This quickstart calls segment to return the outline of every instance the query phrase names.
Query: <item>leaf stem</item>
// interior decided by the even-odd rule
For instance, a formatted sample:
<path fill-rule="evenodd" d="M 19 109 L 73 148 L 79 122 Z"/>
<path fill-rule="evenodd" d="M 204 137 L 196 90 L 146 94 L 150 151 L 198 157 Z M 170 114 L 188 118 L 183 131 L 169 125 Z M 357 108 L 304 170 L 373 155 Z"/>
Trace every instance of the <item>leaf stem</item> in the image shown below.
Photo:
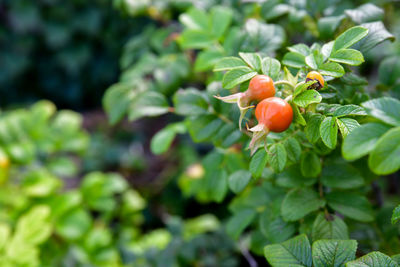
<path fill-rule="evenodd" d="M 291 102 L 293 98 L 293 95 L 288 95 L 290 96 L 287 96 L 284 100 L 287 102 Z"/>
<path fill-rule="evenodd" d="M 291 87 L 293 89 L 294 89 L 294 85 L 288 81 L 284 80 L 280 80 L 275 82 L 274 83 L 275 86 L 280 85 L 287 85 Z"/>

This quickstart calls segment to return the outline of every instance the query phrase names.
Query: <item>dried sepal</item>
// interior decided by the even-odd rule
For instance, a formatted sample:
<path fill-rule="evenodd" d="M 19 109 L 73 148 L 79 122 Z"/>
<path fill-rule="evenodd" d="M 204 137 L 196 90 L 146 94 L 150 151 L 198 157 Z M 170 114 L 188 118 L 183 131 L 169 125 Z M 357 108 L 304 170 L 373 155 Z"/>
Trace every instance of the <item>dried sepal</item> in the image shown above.
<path fill-rule="evenodd" d="M 240 111 L 239 124 L 239 129 L 242 130 L 242 122 L 246 114 L 248 109 L 254 108 L 254 106 L 249 106 L 250 100 L 246 93 L 235 93 L 237 94 L 229 95 L 224 97 L 218 96 L 213 96 L 216 98 L 224 102 L 229 103 L 236 103 Z"/>
<path fill-rule="evenodd" d="M 220 96 L 213 96 L 216 98 L 226 103 L 237 103 L 245 94 L 241 92 L 239 93 L 238 93 L 222 97 Z"/>
<path fill-rule="evenodd" d="M 268 128 L 263 125 L 264 124 L 259 124 L 247 130 L 253 132 L 253 135 L 249 145 L 249 148 L 251 152 L 251 156 L 256 152 L 262 142 L 264 141 L 264 146 L 266 146 L 266 138 L 269 132 Z"/>

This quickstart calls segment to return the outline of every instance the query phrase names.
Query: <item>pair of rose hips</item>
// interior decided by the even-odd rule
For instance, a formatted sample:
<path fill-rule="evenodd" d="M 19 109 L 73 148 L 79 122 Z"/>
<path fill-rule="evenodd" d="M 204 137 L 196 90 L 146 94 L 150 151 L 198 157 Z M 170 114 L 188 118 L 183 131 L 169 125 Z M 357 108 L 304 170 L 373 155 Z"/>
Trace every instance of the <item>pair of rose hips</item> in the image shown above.
<path fill-rule="evenodd" d="M 258 101 L 255 111 L 255 115 L 258 122 L 258 125 L 250 129 L 254 134 L 250 147 L 252 151 L 257 148 L 257 143 L 270 132 L 282 132 L 288 129 L 293 119 L 293 111 L 291 105 L 285 100 L 275 96 L 275 86 L 273 81 L 268 75 L 257 75 L 250 80 L 248 90 L 242 93 L 239 93 L 225 97 L 216 97 L 226 102 L 231 103 L 237 102 L 238 105 L 241 112 L 239 123 L 239 127 L 241 127 L 241 122 L 247 109 L 252 108 L 249 104 L 254 101 Z M 315 80 L 317 82 L 311 86 L 315 88 L 320 88 L 324 86 L 324 80 L 321 74 L 315 71 L 307 73 L 306 82 Z"/>
<path fill-rule="evenodd" d="M 271 78 L 265 75 L 258 75 L 251 79 L 248 89 L 245 94 L 252 96 L 252 100 L 256 100 L 260 101 L 256 108 L 255 113 L 258 123 L 262 125 L 270 131 L 275 132 L 282 132 L 289 128 L 293 118 L 293 112 L 292 108 L 288 102 L 280 98 L 274 96 L 275 94 L 275 90 L 274 83 Z M 317 82 L 312 86 L 315 88 L 322 88 L 324 85 L 324 80 L 321 74 L 315 71 L 310 71 L 306 77 L 306 82 L 315 80 Z"/>

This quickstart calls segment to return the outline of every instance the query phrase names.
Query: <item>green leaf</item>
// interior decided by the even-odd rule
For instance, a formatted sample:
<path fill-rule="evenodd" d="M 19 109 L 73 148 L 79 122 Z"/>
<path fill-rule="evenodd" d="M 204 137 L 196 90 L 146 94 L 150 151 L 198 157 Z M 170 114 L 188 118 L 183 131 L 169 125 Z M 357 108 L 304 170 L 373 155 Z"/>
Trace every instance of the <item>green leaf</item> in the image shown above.
<path fill-rule="evenodd" d="M 82 125 L 82 116 L 78 113 L 72 111 L 66 110 L 62 110 L 58 112 L 53 120 L 52 125 L 56 128 L 69 133 L 73 133 L 80 130 L 80 128 Z"/>
<path fill-rule="evenodd" d="M 347 85 L 355 86 L 368 85 L 368 81 L 365 78 L 358 75 L 357 74 L 348 72 L 340 79 Z M 345 106 L 347 106 L 346 104 Z"/>
<path fill-rule="evenodd" d="M 330 54 L 331 55 L 334 43 L 334 41 L 331 41 L 327 43 L 322 46 L 321 51 L 321 52 L 325 61 L 326 60 L 329 58 Z"/>
<path fill-rule="evenodd" d="M 1 222 L 3 223 L 0 223 L 0 251 L 3 251 L 4 247 L 8 244 L 9 240 L 9 238 L 11 235 L 11 229 L 9 225 L 5 223 Z"/>
<path fill-rule="evenodd" d="M 17 239 L 22 241 L 26 244 L 33 245 L 37 245 L 42 243 L 50 236 L 52 231 L 52 227 L 50 223 L 50 208 L 45 205 L 40 205 L 32 207 L 27 213 L 20 217 L 17 223 L 16 228 L 13 239 Z"/>
<path fill-rule="evenodd" d="M 391 257 L 393 261 L 394 261 L 398 264 L 400 264 L 400 254 L 395 254 L 397 255 L 392 255 L 392 257 Z"/>
<path fill-rule="evenodd" d="M 78 174 L 78 168 L 75 163 L 74 160 L 66 156 L 67 157 L 56 157 L 52 159 L 49 160 L 46 165 L 50 172 L 54 173 L 56 176 L 61 177 L 72 177 Z"/>
<path fill-rule="evenodd" d="M 370 22 L 383 20 L 384 16 L 384 10 L 380 8 L 375 5 L 370 3 L 366 3 L 354 9 L 349 9 L 345 10 L 345 14 L 349 17 L 350 17 L 352 21 L 358 24 L 364 23 L 366 22 Z"/>
<path fill-rule="evenodd" d="M 252 78 L 257 75 L 257 72 L 253 71 L 251 68 L 247 67 L 239 67 L 231 70 L 226 73 L 223 78 L 222 85 L 225 89 L 230 89 Z"/>
<path fill-rule="evenodd" d="M 183 49 L 202 49 L 211 47 L 214 43 L 215 42 L 214 38 L 211 34 L 210 32 L 203 30 L 186 30 L 179 36 L 178 41 L 179 43 Z"/>
<path fill-rule="evenodd" d="M 213 200 L 218 203 L 222 202 L 224 199 L 227 193 L 228 189 L 228 183 L 227 179 L 228 179 L 226 171 L 221 169 L 212 172 L 208 174 L 208 184 L 209 194 L 212 200 Z"/>
<path fill-rule="evenodd" d="M 284 168 L 286 165 L 287 157 L 287 153 L 285 148 L 282 144 L 278 143 L 271 145 L 268 155 L 270 165 L 274 170 L 276 172 L 281 172 Z"/>
<path fill-rule="evenodd" d="M 301 166 L 301 172 L 303 176 L 308 177 L 317 177 L 321 172 L 321 164 L 320 159 L 314 152 L 310 151 L 307 151 L 302 154 L 300 166 Z"/>
<path fill-rule="evenodd" d="M 332 37 L 337 29 L 338 28 L 345 17 L 344 15 L 341 15 L 337 16 L 331 16 L 323 17 L 319 18 L 318 23 L 318 30 L 320 34 L 320 38 L 328 38 Z"/>
<path fill-rule="evenodd" d="M 300 159 L 301 153 L 301 148 L 300 144 L 297 139 L 293 137 L 290 137 L 284 141 L 284 145 L 286 150 L 288 159 L 293 162 L 295 163 L 296 162 Z"/>
<path fill-rule="evenodd" d="M 132 189 L 128 189 L 130 190 L 125 191 L 122 196 L 122 208 L 123 212 L 129 213 L 141 211 L 146 207 L 146 200 L 136 191 Z"/>
<path fill-rule="evenodd" d="M 396 224 L 396 223 L 400 222 L 400 205 L 398 205 L 393 211 L 392 217 L 391 220 L 392 224 Z"/>
<path fill-rule="evenodd" d="M 396 172 L 400 167 L 400 127 L 397 127 L 390 130 L 383 135 L 377 142 L 374 149 L 372 151 L 368 160 L 369 166 L 374 173 L 381 175 L 385 175 Z"/>
<path fill-rule="evenodd" d="M 289 52 L 284 55 L 282 62 L 284 65 L 295 68 L 301 68 L 305 66 L 305 56 L 302 54 L 295 52 Z"/>
<path fill-rule="evenodd" d="M 345 263 L 355 259 L 355 255 L 357 248 L 357 242 L 354 240 L 338 240 L 332 239 L 330 240 L 319 240 L 313 243 L 312 248 L 312 255 L 313 259 L 314 267 L 345 267 Z"/>
<path fill-rule="evenodd" d="M 268 155 L 264 149 L 257 151 L 251 159 L 249 169 L 252 174 L 254 178 L 259 178 L 261 175 L 268 161 Z"/>
<path fill-rule="evenodd" d="M 226 57 L 221 59 L 216 63 L 213 71 L 222 71 L 229 70 L 235 68 L 242 67 L 246 67 L 246 64 L 240 59 L 236 57 Z"/>
<path fill-rule="evenodd" d="M 355 120 L 350 118 L 341 118 L 336 120 L 337 124 L 341 133 L 344 138 L 352 131 L 360 126 L 358 122 L 358 121 Z"/>
<path fill-rule="evenodd" d="M 196 59 L 194 69 L 197 72 L 205 71 L 207 70 L 211 70 L 214 66 L 220 59 L 223 55 L 222 51 L 207 50 L 199 53 Z"/>
<path fill-rule="evenodd" d="M 228 28 L 231 23 L 233 15 L 233 13 L 231 9 L 227 7 L 221 6 L 216 6 L 211 9 L 211 15 L 210 13 L 212 30 L 213 35 L 219 38 L 224 35 L 224 34 Z"/>
<path fill-rule="evenodd" d="M 333 62 L 327 62 L 329 63 L 324 63 L 324 64 L 320 66 L 319 70 L 322 75 L 330 76 L 335 77 L 339 77 L 343 76 L 345 72 L 343 68 L 340 64 Z"/>
<path fill-rule="evenodd" d="M 255 217 L 256 213 L 254 210 L 250 209 L 244 209 L 235 214 L 230 218 L 229 219 L 226 225 L 226 230 L 229 236 L 230 236 L 235 239 L 238 239 L 240 235 L 245 229 L 253 220 Z"/>
<path fill-rule="evenodd" d="M 398 99 L 387 97 L 381 97 L 364 102 L 361 105 L 367 109 L 367 113 L 373 117 L 378 119 L 387 124 L 395 126 L 400 126 L 400 102 Z"/>
<path fill-rule="evenodd" d="M 306 124 L 306 122 L 302 114 L 301 114 L 299 109 L 295 104 L 291 103 L 290 104 L 293 110 L 293 122 L 297 123 L 303 126 L 307 125 Z"/>
<path fill-rule="evenodd" d="M 400 254 L 395 254 L 397 255 L 392 255 L 392 261 L 393 259 L 396 263 L 397 261 L 397 264 L 400 264 Z"/>
<path fill-rule="evenodd" d="M 360 187 L 364 185 L 364 180 L 360 172 L 349 164 L 345 162 L 338 162 L 340 163 L 325 164 L 322 171 L 321 180 L 322 184 L 328 187 L 334 188 L 347 189 L 356 188 Z"/>
<path fill-rule="evenodd" d="M 234 193 L 238 193 L 244 190 L 246 186 L 247 186 L 251 179 L 251 175 L 252 175 L 249 171 L 243 170 L 239 170 L 230 175 L 228 181 L 229 187 Z"/>
<path fill-rule="evenodd" d="M 320 126 L 320 135 L 322 140 L 327 147 L 333 149 L 336 147 L 337 139 L 337 135 L 338 129 L 336 121 L 337 120 L 333 117 L 326 117 L 322 122 Z"/>
<path fill-rule="evenodd" d="M 346 105 L 338 107 L 333 113 L 333 116 L 338 117 L 349 116 L 354 115 L 352 116 L 358 115 L 362 116 L 363 115 L 367 115 L 367 114 L 364 108 L 356 105 L 352 105 L 352 104 L 350 105 Z"/>
<path fill-rule="evenodd" d="M 208 17 L 206 13 L 202 10 L 197 8 L 192 8 L 185 13 L 184 13 L 179 16 L 179 20 L 183 25 L 189 29 L 196 30 L 209 30 L 210 26 Z"/>
<path fill-rule="evenodd" d="M 343 143 L 342 148 L 342 153 L 343 157 L 347 160 L 354 160 L 362 157 L 366 155 L 375 148 L 377 142 L 380 137 L 386 132 L 390 129 L 390 127 L 379 123 L 369 123 L 362 125 L 347 135 Z"/>
<path fill-rule="evenodd" d="M 301 188 L 297 189 L 294 189 L 287 193 L 282 203 L 281 212 L 283 219 L 287 221 L 295 221 L 300 219 L 312 212 L 317 210 L 325 205 L 325 201 L 319 198 L 318 193 L 310 188 Z"/>
<path fill-rule="evenodd" d="M 44 169 L 40 170 L 41 169 L 29 172 L 24 178 L 21 184 L 22 190 L 27 196 L 34 197 L 44 197 L 49 196 L 55 193 L 57 189 L 61 188 L 61 183 L 59 179 Z"/>
<path fill-rule="evenodd" d="M 218 132 L 218 133 L 214 135 L 213 139 L 215 146 L 220 146 L 224 148 L 227 148 L 235 144 L 242 137 L 242 133 L 235 127 L 237 125 L 231 124 L 226 124 L 221 127 L 221 128 Z"/>
<path fill-rule="evenodd" d="M 207 140 L 211 141 L 214 135 L 220 130 L 222 125 L 224 124 L 222 120 L 217 117 L 213 115 L 206 115 L 208 116 L 189 117 L 187 120 L 187 127 L 190 134 L 192 138 L 195 142 L 203 142 Z"/>
<path fill-rule="evenodd" d="M 305 61 L 308 66 L 313 69 L 318 69 L 321 64 L 322 66 L 323 62 L 323 56 L 320 52 L 319 50 L 314 50 L 312 53 L 307 56 L 306 55 Z"/>
<path fill-rule="evenodd" d="M 389 40 L 393 42 L 396 38 L 389 32 L 388 32 L 384 25 L 382 21 L 376 21 L 378 22 L 365 23 L 360 26 L 362 26 L 368 29 L 368 35 L 355 46 L 356 49 L 361 51 L 361 52 L 365 53 L 379 44 L 385 41 Z"/>
<path fill-rule="evenodd" d="M 315 241 L 321 239 L 348 239 L 349 237 L 348 228 L 346 224 L 342 219 L 335 215 L 331 214 L 325 215 L 323 212 L 319 213 L 314 222 L 312 228 L 312 239 Z"/>
<path fill-rule="evenodd" d="M 92 224 L 90 215 L 82 208 L 78 208 L 64 214 L 57 222 L 55 228 L 57 234 L 68 240 L 76 240 L 84 236 L 89 230 Z"/>
<path fill-rule="evenodd" d="M 267 57 L 266 57 L 262 59 L 261 67 L 262 71 L 263 74 L 267 75 L 273 79 L 273 80 L 278 79 L 279 73 L 280 73 L 281 65 L 279 61 L 273 58 Z"/>
<path fill-rule="evenodd" d="M 323 116 L 318 113 L 314 114 L 312 114 L 310 115 L 308 120 L 307 121 L 307 125 L 305 128 L 305 133 L 308 140 L 312 143 L 313 143 L 317 142 L 320 137 L 320 127 L 321 123 L 324 119 L 324 116 Z"/>
<path fill-rule="evenodd" d="M 80 192 L 76 190 L 71 190 L 63 194 L 61 194 L 53 198 L 49 201 L 49 207 L 51 208 L 52 214 L 52 218 L 58 220 L 58 218 L 66 212 L 72 209 L 77 207 L 82 204 L 82 196 Z"/>
<path fill-rule="evenodd" d="M 298 236 L 284 242 L 280 244 L 267 245 L 264 250 L 264 254 L 267 260 L 271 266 L 278 267 L 285 267 L 289 266 L 298 267 L 302 266 L 311 267 L 312 265 L 311 247 L 308 239 L 306 235 L 303 234 Z"/>
<path fill-rule="evenodd" d="M 134 101 L 129 108 L 128 112 L 129 116 L 129 120 L 135 120 L 142 117 L 149 116 L 158 116 L 166 113 L 169 111 L 169 107 L 168 102 L 165 96 L 160 93 L 153 91 L 146 91 L 137 96 L 137 97 Z"/>
<path fill-rule="evenodd" d="M 120 120 L 124 115 L 127 111 L 131 103 L 135 97 L 137 93 L 133 90 L 131 85 L 125 84 L 116 84 L 109 88 L 106 92 L 103 98 L 103 105 L 111 123 L 114 124 Z"/>
<path fill-rule="evenodd" d="M 171 145 L 172 142 L 176 135 L 177 133 L 182 134 L 186 132 L 186 128 L 184 123 L 180 122 L 176 123 L 170 124 L 166 127 L 155 134 L 152 139 L 150 147 L 152 152 L 153 153 L 157 155 L 161 154 L 167 151 Z"/>
<path fill-rule="evenodd" d="M 256 53 L 247 53 L 239 52 L 239 56 L 247 63 L 250 68 L 258 72 L 262 71 L 261 70 L 261 57 Z"/>
<path fill-rule="evenodd" d="M 294 97 L 293 103 L 294 102 L 297 105 L 304 108 L 313 103 L 317 103 L 321 102 L 322 98 L 320 94 L 315 90 L 307 90 Z"/>
<path fill-rule="evenodd" d="M 400 55 L 396 56 L 393 56 L 387 57 L 380 63 L 378 71 L 379 81 L 385 85 L 390 86 L 396 85 L 397 81 L 400 76 Z"/>
<path fill-rule="evenodd" d="M 295 97 L 301 93 L 302 93 L 307 90 L 310 86 L 316 83 L 316 81 L 312 80 L 313 81 L 304 82 L 304 81 L 297 84 L 294 90 L 293 96 Z"/>
<path fill-rule="evenodd" d="M 398 264 L 388 256 L 380 252 L 371 252 L 364 256 L 357 259 L 358 260 L 351 261 L 346 264 L 346 267 L 376 267 L 380 266 L 389 267 L 398 267 Z"/>
<path fill-rule="evenodd" d="M 298 163 L 287 168 L 282 172 L 276 175 L 276 184 L 281 187 L 292 188 L 296 188 L 301 187 L 310 186 L 316 183 L 317 180 L 312 178 L 303 176 Z"/>
<path fill-rule="evenodd" d="M 285 66 L 284 69 L 284 80 L 285 80 L 292 84 L 293 85 L 298 83 L 298 76 L 293 76 L 293 75 L 289 69 Z"/>
<path fill-rule="evenodd" d="M 333 46 L 333 51 L 338 51 L 336 50 L 344 49 L 350 47 L 354 44 L 361 40 L 363 38 L 368 34 L 368 29 L 365 28 L 360 26 L 356 26 L 347 30 L 336 38 L 336 39 Z"/>
<path fill-rule="evenodd" d="M 261 14 L 263 18 L 268 21 L 272 20 L 283 15 L 291 11 L 291 6 L 285 4 L 281 4 L 280 5 L 278 1 L 267 1 L 262 3 Z"/>
<path fill-rule="evenodd" d="M 370 204 L 368 200 L 365 196 L 361 196 L 353 193 L 343 192 L 331 192 L 326 195 L 327 202 L 330 207 L 336 211 L 352 219 L 363 222 L 369 222 L 374 220 L 373 212 Z"/>
<path fill-rule="evenodd" d="M 128 185 L 125 179 L 119 175 L 115 173 L 106 174 L 99 172 L 91 172 L 85 176 L 81 185 L 80 190 L 84 199 L 85 203 L 93 210 L 106 212 L 107 211 L 112 211 L 117 205 L 116 201 L 113 197 L 114 194 L 120 194 L 128 188 Z"/>
<path fill-rule="evenodd" d="M 195 115 L 207 114 L 209 106 L 208 100 L 203 93 L 195 89 L 187 89 L 183 90 L 181 89 L 174 94 L 173 101 L 175 108 L 175 112 L 180 115 L 184 116 Z"/>
<path fill-rule="evenodd" d="M 296 227 L 294 223 L 288 223 L 282 220 L 281 216 L 277 216 L 270 210 L 265 210 L 260 216 L 259 223 L 260 229 L 264 236 L 270 241 L 274 243 L 284 242 L 296 233 Z"/>
<path fill-rule="evenodd" d="M 288 47 L 287 49 L 291 52 L 297 53 L 301 54 L 305 56 L 309 55 L 311 53 L 311 49 L 306 45 L 301 43 Z"/>
<path fill-rule="evenodd" d="M 356 66 L 357 66 L 364 62 L 364 58 L 361 52 L 358 51 L 353 49 L 341 49 L 336 51 L 329 57 L 330 62 L 331 61 L 332 61 L 349 65 Z"/>
<path fill-rule="evenodd" d="M 244 28 L 245 32 L 244 33 L 246 37 L 243 41 L 241 48 L 242 51 L 253 51 L 256 47 L 259 53 L 268 54 L 272 53 L 277 49 L 281 48 L 282 44 L 285 40 L 285 33 L 284 28 L 280 26 L 275 24 L 266 24 L 254 18 L 246 19 L 245 27 Z"/>
<path fill-rule="evenodd" d="M 196 237 L 201 234 L 204 234 L 210 232 L 217 231 L 220 229 L 221 225 L 218 218 L 215 215 L 211 214 L 204 214 L 191 219 L 186 219 L 184 222 L 183 236 L 184 240 L 189 240 Z"/>

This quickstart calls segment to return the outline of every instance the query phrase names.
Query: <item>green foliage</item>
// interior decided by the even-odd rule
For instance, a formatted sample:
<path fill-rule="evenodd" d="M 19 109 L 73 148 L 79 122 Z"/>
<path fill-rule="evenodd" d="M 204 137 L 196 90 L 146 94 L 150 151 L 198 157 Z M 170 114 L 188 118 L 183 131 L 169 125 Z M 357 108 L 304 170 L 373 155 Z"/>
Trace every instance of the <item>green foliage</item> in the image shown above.
<path fill-rule="evenodd" d="M 129 39 L 123 49 L 120 60 L 121 74 L 119 80 L 107 90 L 103 98 L 103 106 L 111 124 L 125 127 L 126 123 L 116 124 L 126 118 L 132 121 L 145 146 L 130 146 L 125 165 L 117 169 L 122 173 L 86 172 L 81 170 L 81 162 L 90 150 L 88 134 L 82 130 L 82 116 L 71 111 L 57 111 L 50 102 L 40 102 L 30 108 L 0 114 L 0 264 L 5 266 L 57 266 L 66 263 L 87 266 L 241 266 L 245 260 L 254 261 L 252 254 L 264 255 L 271 266 L 398 266 L 398 254 L 391 258 L 383 253 L 393 254 L 399 250 L 399 197 L 394 194 L 393 183 L 381 176 L 395 174 L 400 168 L 400 109 L 398 79 L 398 47 L 384 42 L 393 38 L 380 20 L 389 21 L 391 30 L 396 31 L 394 19 L 398 12 L 385 3 L 382 8 L 370 3 L 357 6 L 351 1 L 332 3 L 324 1 L 180 1 L 114 0 L 114 6 L 129 16 L 146 18 L 151 26 Z M 273 80 L 277 98 L 285 99 L 292 109 L 293 117 L 283 118 L 280 112 L 267 114 L 279 122 L 289 119 L 290 126 L 282 131 L 273 129 L 270 121 L 264 122 L 254 110 L 260 99 L 253 99 L 249 88 L 250 80 L 257 75 L 267 75 Z M 150 157 L 153 162 L 150 172 L 131 172 L 129 163 L 140 161 L 140 157 Z M 144 178 L 151 178 L 153 186 L 140 188 L 140 192 L 130 187 Z M 380 70 L 377 78 L 367 70 L 375 67 Z M 308 75 L 312 70 L 323 76 L 315 79 Z M 73 189 L 65 178 L 74 178 Z M 219 101 L 229 95 L 229 104 Z M 380 67 L 374 64 L 384 57 Z M 128 182 L 121 174 L 130 178 Z"/>
<path fill-rule="evenodd" d="M 388 256 L 380 252 L 372 252 L 355 260 L 355 256 L 357 247 L 357 241 L 353 240 L 323 239 L 313 242 L 312 249 L 306 235 L 301 235 L 279 244 L 265 246 L 265 257 L 272 266 L 286 266 L 290 265 L 297 266 L 341 266 L 345 267 L 368 266 L 391 266 L 395 267 L 399 265 Z"/>
<path fill-rule="evenodd" d="M 73 0 L 63 4 L 60 0 L 48 1 L 7 1 L 2 2 L 2 7 L 4 20 L 1 26 L 1 41 L 3 45 L 0 53 L 2 74 L 0 75 L 1 101 L 1 106 L 29 103 L 41 98 L 50 99 L 59 105 L 80 110 L 98 107 L 106 87 L 115 82 L 119 75 L 118 62 L 121 48 L 125 43 L 127 36 L 139 34 L 145 25 L 149 25 L 150 21 L 141 18 L 127 19 L 117 10 L 112 10 L 110 1 L 96 0 L 90 3 L 77 0 Z"/>
<path fill-rule="evenodd" d="M 311 248 L 308 238 L 304 235 L 299 236 L 284 242 L 280 244 L 269 245 L 265 247 L 265 256 L 271 265 L 276 266 L 286 266 L 290 265 L 295 266 L 307 266 L 312 267 Z"/>

